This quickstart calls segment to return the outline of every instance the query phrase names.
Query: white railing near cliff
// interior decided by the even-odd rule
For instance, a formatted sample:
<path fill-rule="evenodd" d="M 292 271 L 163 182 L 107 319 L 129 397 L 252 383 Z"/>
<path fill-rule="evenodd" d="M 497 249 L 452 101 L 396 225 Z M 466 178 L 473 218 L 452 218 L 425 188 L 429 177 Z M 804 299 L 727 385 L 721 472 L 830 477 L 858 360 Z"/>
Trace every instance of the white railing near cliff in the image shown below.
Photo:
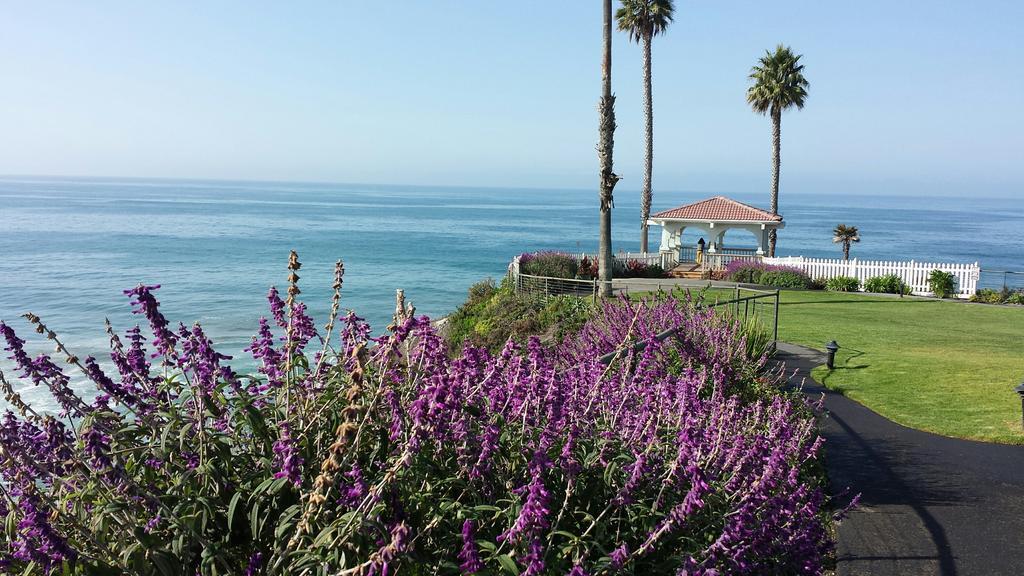
<path fill-rule="evenodd" d="M 656 252 L 641 253 L 619 252 L 613 254 L 613 258 L 620 261 L 637 261 L 649 265 L 661 265 L 662 261 L 662 257 L 660 253 Z M 591 261 L 597 260 L 597 254 L 593 253 L 582 253 L 568 253 L 569 256 L 579 261 L 585 258 Z"/>
<path fill-rule="evenodd" d="M 705 253 L 702 264 L 703 270 L 721 270 L 725 268 L 732 262 L 737 260 L 753 262 L 762 261 L 762 256 L 755 253 L 717 253 Z"/>
<path fill-rule="evenodd" d="M 929 276 L 934 269 L 952 274 L 956 280 L 958 298 L 968 298 L 976 293 L 980 272 L 979 263 L 933 263 L 910 261 L 870 261 L 854 259 L 847 261 L 839 259 L 822 259 L 799 257 L 763 258 L 766 264 L 790 266 L 802 270 L 812 278 L 830 279 L 839 276 L 848 276 L 858 279 L 862 286 L 865 280 L 873 277 L 894 274 L 898 276 L 910 287 L 912 294 L 921 295 L 930 295 Z"/>

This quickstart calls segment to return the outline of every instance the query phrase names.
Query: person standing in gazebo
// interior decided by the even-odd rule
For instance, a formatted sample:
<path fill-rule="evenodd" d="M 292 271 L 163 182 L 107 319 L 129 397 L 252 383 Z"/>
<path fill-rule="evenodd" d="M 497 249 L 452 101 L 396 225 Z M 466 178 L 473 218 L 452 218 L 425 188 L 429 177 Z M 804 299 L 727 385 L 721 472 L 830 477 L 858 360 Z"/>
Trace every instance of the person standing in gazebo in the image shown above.
<path fill-rule="evenodd" d="M 702 237 L 698 240 L 697 247 L 696 256 L 695 260 L 697 265 L 701 265 L 703 260 L 704 253 L 706 242 Z"/>

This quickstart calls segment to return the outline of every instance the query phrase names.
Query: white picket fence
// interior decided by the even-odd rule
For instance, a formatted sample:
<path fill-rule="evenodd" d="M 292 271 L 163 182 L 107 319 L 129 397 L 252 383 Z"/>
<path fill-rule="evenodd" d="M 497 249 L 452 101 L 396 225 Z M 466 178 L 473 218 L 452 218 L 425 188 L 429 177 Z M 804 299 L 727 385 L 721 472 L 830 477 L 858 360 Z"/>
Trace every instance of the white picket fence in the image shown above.
<path fill-rule="evenodd" d="M 896 274 L 910 287 L 913 294 L 920 295 L 931 295 L 928 281 L 930 273 L 936 269 L 953 274 L 956 281 L 958 298 L 968 298 L 975 293 L 980 275 L 980 268 L 977 262 L 970 264 L 948 263 L 933 263 L 910 261 L 866 261 L 854 258 L 850 260 L 807 258 L 799 256 L 796 257 L 764 258 L 763 263 L 789 266 L 802 270 L 812 278 L 830 279 L 839 276 L 847 276 L 857 278 L 863 287 L 864 281 L 870 278 L 890 274 Z"/>

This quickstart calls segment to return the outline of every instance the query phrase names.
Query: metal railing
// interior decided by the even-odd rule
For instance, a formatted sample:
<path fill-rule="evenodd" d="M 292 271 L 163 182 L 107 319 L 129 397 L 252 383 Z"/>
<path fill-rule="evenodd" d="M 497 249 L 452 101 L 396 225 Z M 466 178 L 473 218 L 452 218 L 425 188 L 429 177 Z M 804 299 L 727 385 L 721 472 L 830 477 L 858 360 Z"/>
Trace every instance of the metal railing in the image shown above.
<path fill-rule="evenodd" d="M 1024 290 L 1024 271 L 993 270 L 987 269 L 981 269 L 978 285 L 981 288 L 986 288 L 1008 290 Z"/>
<path fill-rule="evenodd" d="M 745 323 L 753 320 L 762 323 L 766 328 L 770 326 L 770 331 L 772 335 L 772 347 L 773 353 L 778 339 L 778 328 L 780 297 L 780 290 L 769 291 L 742 287 L 737 284 L 734 288 L 734 297 L 723 301 L 718 300 L 708 305 L 717 308 L 724 307 L 726 311 L 736 319 Z"/>
<path fill-rule="evenodd" d="M 539 294 L 547 296 L 569 295 L 576 296 L 596 296 L 599 281 L 587 279 L 571 279 L 537 276 L 518 273 L 514 277 L 516 292 L 534 294 Z"/>

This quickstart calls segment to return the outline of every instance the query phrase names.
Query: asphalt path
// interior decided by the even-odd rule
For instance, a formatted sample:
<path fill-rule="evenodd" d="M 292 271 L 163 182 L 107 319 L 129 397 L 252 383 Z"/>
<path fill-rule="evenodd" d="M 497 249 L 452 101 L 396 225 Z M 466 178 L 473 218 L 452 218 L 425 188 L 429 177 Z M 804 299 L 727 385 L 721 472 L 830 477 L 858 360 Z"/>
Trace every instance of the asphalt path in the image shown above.
<path fill-rule="evenodd" d="M 907 428 L 892 422 L 836 392 L 830 391 L 810 379 L 810 369 L 825 363 L 822 352 L 780 342 L 777 359 L 784 362 L 792 385 L 801 386 L 810 397 L 825 398 L 820 427 L 825 443 L 826 461 L 833 493 L 839 502 L 848 501 L 853 494 L 860 493 L 860 505 L 838 525 L 837 576 L 912 575 L 1024 575 L 1024 446 L 1001 445 L 949 438 Z"/>

